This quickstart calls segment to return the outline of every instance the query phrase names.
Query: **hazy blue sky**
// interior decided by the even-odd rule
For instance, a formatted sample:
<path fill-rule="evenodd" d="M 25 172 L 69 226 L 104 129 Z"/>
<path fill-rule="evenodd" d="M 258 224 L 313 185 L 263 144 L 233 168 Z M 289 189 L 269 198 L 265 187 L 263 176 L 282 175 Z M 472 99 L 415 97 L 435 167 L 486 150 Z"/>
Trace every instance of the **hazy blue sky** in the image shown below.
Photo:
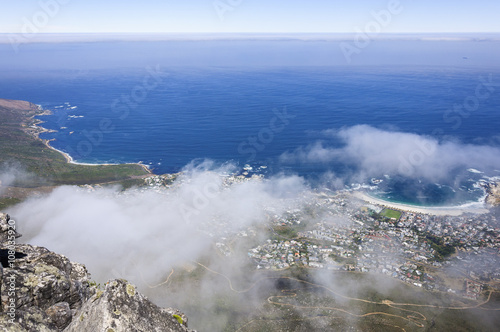
<path fill-rule="evenodd" d="M 335 32 L 347 33 L 355 32 L 357 27 L 363 31 L 367 24 L 374 20 L 371 14 L 388 8 L 389 0 L 244 0 L 146 0 L 142 1 L 120 0 L 0 0 L 0 32 L 10 33 L 31 32 L 29 26 L 34 25 L 38 32 L 54 33 L 62 32 L 214 32 Z M 478 0 L 474 1 L 450 0 L 393 0 L 403 8 L 400 13 L 392 16 L 389 23 L 382 26 L 381 32 L 393 33 L 418 32 L 500 32 L 500 0 Z"/>

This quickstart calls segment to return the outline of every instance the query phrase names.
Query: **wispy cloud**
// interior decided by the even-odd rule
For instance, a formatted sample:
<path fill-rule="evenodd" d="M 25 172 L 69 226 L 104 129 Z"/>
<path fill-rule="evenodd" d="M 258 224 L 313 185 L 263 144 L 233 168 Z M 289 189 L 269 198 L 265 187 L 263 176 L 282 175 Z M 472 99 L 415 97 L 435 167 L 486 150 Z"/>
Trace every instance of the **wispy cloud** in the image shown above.
<path fill-rule="evenodd" d="M 179 184 L 174 189 L 157 192 L 152 190 L 130 190 L 122 193 L 119 189 L 101 189 L 91 192 L 85 189 L 67 186 L 57 188 L 50 195 L 30 199 L 8 211 L 21 223 L 22 240 L 32 244 L 44 246 L 86 264 L 96 277 L 105 279 L 112 276 L 112 270 L 120 271 L 126 266 L 126 274 L 136 276 L 135 282 L 142 282 L 138 277 L 141 272 L 147 280 L 155 280 L 177 264 L 197 259 L 209 249 L 214 238 L 235 232 L 265 219 L 266 207 L 272 207 L 278 214 L 285 209 L 285 201 L 302 194 L 307 189 L 302 178 L 296 176 L 275 178 L 263 181 L 251 181 L 223 187 L 225 177 L 221 175 L 226 169 L 208 170 L 204 167 L 189 167 L 178 180 Z M 216 227 L 212 220 L 219 220 Z"/>
<path fill-rule="evenodd" d="M 325 132 L 328 139 L 282 154 L 280 158 L 281 162 L 286 163 L 343 163 L 351 167 L 357 175 L 364 177 L 378 176 L 388 174 L 407 176 L 435 181 L 446 179 L 454 171 L 465 168 L 477 168 L 483 170 L 490 170 L 500 167 L 500 149 L 494 146 L 465 144 L 455 141 L 441 141 L 433 137 L 411 133 L 384 130 L 365 125 L 358 125 L 336 131 L 329 131 Z M 333 141 L 342 143 L 342 147 L 331 147 Z"/>
<path fill-rule="evenodd" d="M 0 196 L 7 190 L 7 187 L 15 183 L 20 183 L 27 182 L 27 183 L 35 181 L 36 177 L 25 170 L 19 163 L 15 162 L 7 162 L 9 163 L 0 164 Z"/>

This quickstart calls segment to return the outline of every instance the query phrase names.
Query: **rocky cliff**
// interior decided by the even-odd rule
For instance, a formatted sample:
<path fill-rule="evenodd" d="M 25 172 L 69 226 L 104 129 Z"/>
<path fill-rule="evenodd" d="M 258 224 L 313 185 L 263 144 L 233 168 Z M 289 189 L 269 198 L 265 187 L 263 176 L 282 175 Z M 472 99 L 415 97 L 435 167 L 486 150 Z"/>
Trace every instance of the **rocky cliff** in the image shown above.
<path fill-rule="evenodd" d="M 13 331 L 101 331 L 105 332 L 136 331 L 190 331 L 187 327 L 187 317 L 176 309 L 165 309 L 158 307 L 137 291 L 135 287 L 124 280 L 111 280 L 102 288 L 90 282 L 90 275 L 84 265 L 72 262 L 64 256 L 52 252 L 45 248 L 24 244 L 15 244 L 15 238 L 20 236 L 15 230 L 15 222 L 6 215 L 0 213 L 0 250 L 1 254 L 0 277 L 1 302 L 0 309 L 0 330 Z"/>
<path fill-rule="evenodd" d="M 500 206 L 500 182 L 491 182 L 493 183 L 488 183 L 485 187 L 487 193 L 486 202 L 487 203 L 493 206 Z"/>

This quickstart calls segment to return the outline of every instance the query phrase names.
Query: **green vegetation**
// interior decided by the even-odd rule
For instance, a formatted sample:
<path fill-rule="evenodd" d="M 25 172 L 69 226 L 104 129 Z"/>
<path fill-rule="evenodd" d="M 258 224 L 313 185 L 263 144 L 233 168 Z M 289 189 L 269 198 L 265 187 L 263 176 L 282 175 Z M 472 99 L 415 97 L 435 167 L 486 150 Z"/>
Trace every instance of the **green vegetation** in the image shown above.
<path fill-rule="evenodd" d="M 21 200 L 17 198 L 7 197 L 3 197 L 5 198 L 0 198 L 0 211 L 1 211 L 7 208 L 7 207 L 15 205 L 21 202 Z"/>
<path fill-rule="evenodd" d="M 99 282 L 98 284 L 95 280 L 91 280 L 89 281 L 89 285 L 90 287 L 94 287 L 98 290 L 103 290 L 104 288 Z"/>
<path fill-rule="evenodd" d="M 28 110 L 25 103 L 13 103 L 0 99 L 0 165 L 4 168 L 13 168 L 31 174 L 29 178 L 18 179 L 12 186 L 31 188 L 35 187 L 68 184 L 93 184 L 124 180 L 144 176 L 148 174 L 144 168 L 136 164 L 87 166 L 67 163 L 65 157 L 58 152 L 47 147 L 42 141 L 27 133 L 27 130 L 33 130 L 32 125 L 36 122 L 31 117 L 41 113 L 32 106 Z"/>
<path fill-rule="evenodd" d="M 385 217 L 389 219 L 391 219 L 393 218 L 397 220 L 401 217 L 401 212 L 396 210 L 386 209 L 384 209 L 380 214 Z"/>
<path fill-rule="evenodd" d="M 122 190 L 126 190 L 131 188 L 134 187 L 139 187 L 144 185 L 144 179 L 142 178 L 132 178 L 134 179 L 119 180 L 121 181 L 112 182 L 108 182 L 109 186 L 114 186 L 118 185 L 121 186 Z"/>
<path fill-rule="evenodd" d="M 305 230 L 307 226 L 308 225 L 304 222 L 299 223 L 301 224 L 294 224 L 290 225 L 278 226 L 273 227 L 274 232 L 271 232 L 270 235 L 272 240 L 289 240 L 298 238 L 298 233 Z"/>
<path fill-rule="evenodd" d="M 179 323 L 180 324 L 182 325 L 183 324 L 183 320 L 182 317 L 176 314 L 173 314 L 173 317 L 176 318 Z"/>
<path fill-rule="evenodd" d="M 288 226 L 277 226 L 279 227 L 274 227 L 274 231 L 279 235 L 277 239 L 283 238 L 288 239 L 293 239 L 297 237 L 299 235 L 298 234 L 297 230 L 292 227 Z"/>
<path fill-rule="evenodd" d="M 385 222 L 389 221 L 394 218 L 394 219 L 399 220 L 402 214 L 400 211 L 388 209 L 384 209 L 379 213 L 373 212 L 375 211 L 370 210 L 370 216 L 376 220 L 380 222 Z"/>
<path fill-rule="evenodd" d="M 357 261 L 356 260 L 354 257 L 343 257 L 333 253 L 328 256 L 330 257 L 336 262 L 342 264 L 356 265 Z"/>
<path fill-rule="evenodd" d="M 436 256 L 438 260 L 443 260 L 444 258 L 449 256 L 453 254 L 456 250 L 454 246 L 450 244 L 444 244 L 443 239 L 429 234 L 428 235 L 427 233 L 426 238 L 431 246 L 436 252 Z"/>

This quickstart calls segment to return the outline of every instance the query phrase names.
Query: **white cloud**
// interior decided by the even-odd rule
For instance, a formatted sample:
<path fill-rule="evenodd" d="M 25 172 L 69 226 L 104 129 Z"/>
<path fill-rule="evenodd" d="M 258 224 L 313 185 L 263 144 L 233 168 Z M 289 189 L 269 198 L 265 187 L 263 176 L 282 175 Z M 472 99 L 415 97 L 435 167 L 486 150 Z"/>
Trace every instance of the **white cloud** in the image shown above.
<path fill-rule="evenodd" d="M 32 198 L 9 210 L 20 226 L 21 240 L 27 243 L 43 246 L 86 265 L 96 278 L 102 280 L 120 276 L 113 275 L 113 271 L 118 271 L 138 284 L 145 280 L 151 283 L 169 272 L 176 265 L 195 260 L 210 250 L 214 238 L 233 233 L 254 223 L 266 222 L 266 208 L 271 207 L 279 214 L 298 197 L 302 197 L 307 190 L 302 178 L 294 176 L 273 178 L 268 180 L 238 183 L 228 187 L 223 185 L 224 176 L 219 175 L 228 169 L 210 171 L 205 168 L 211 165 L 204 164 L 201 168 L 189 167 L 178 180 L 180 184 L 171 189 L 162 191 L 132 189 L 124 192 L 114 189 L 98 189 L 92 192 L 77 187 L 67 186 L 59 187 L 47 196 Z"/>
<path fill-rule="evenodd" d="M 335 162 L 344 163 L 351 166 L 359 176 L 367 177 L 388 174 L 396 174 L 435 181 L 447 178 L 452 171 L 463 168 L 477 168 L 483 170 L 489 170 L 500 167 L 500 149 L 495 146 L 463 144 L 451 141 L 440 141 L 436 138 L 409 133 L 382 130 L 366 125 L 359 125 L 342 129 L 336 132 L 330 131 L 325 132 L 333 139 L 341 140 L 343 147 L 334 148 L 327 146 L 326 142 L 319 142 L 305 147 L 301 147 L 292 152 L 285 152 L 279 159 L 284 163 L 330 163 Z"/>

